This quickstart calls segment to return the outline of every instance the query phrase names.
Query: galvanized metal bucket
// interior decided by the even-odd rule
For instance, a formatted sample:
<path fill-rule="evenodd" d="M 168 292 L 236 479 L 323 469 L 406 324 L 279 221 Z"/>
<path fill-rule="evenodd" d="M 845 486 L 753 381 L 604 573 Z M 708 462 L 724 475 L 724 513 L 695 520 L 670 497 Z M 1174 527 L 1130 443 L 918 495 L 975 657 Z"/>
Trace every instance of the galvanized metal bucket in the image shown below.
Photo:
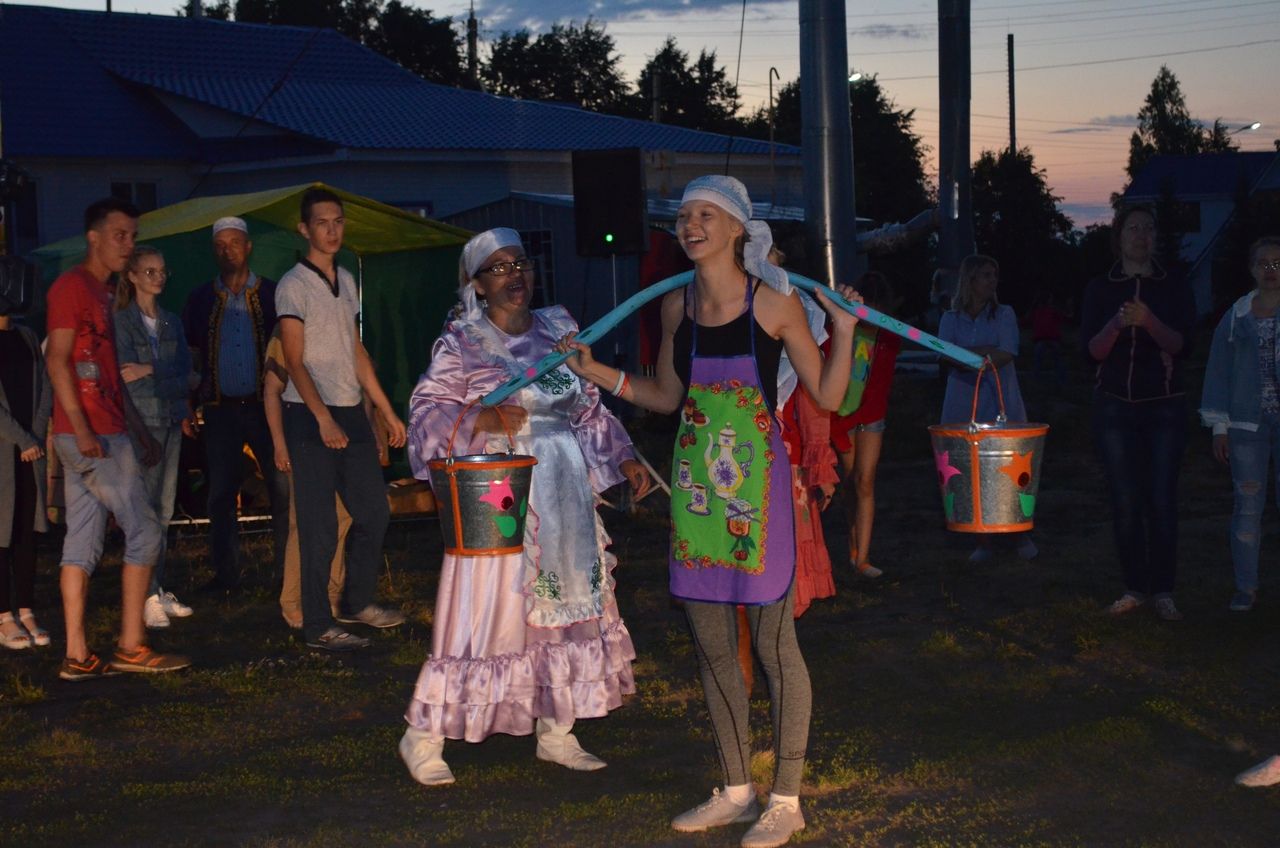
<path fill-rule="evenodd" d="M 518 553 L 523 550 L 523 538 L 533 466 L 538 463 L 534 456 L 515 454 L 514 438 L 504 418 L 503 425 L 507 432 L 509 448 L 506 453 L 453 456 L 453 445 L 461 419 L 474 402 L 464 409 L 450 435 L 446 457 L 428 461 L 432 488 L 439 505 L 439 514 L 446 553 L 462 556 L 491 556 Z"/>
<path fill-rule="evenodd" d="M 929 427 L 947 528 L 954 531 L 974 533 L 1003 533 L 1024 532 L 1033 529 L 1041 466 L 1048 425 L 1036 423 L 1007 424 L 998 373 L 992 367 L 990 373 L 995 377 L 1000 409 L 996 422 L 982 423 L 976 421 L 978 393 L 983 375 L 990 364 L 989 360 L 980 371 L 976 382 L 971 420 L 966 423 L 933 425 Z"/>

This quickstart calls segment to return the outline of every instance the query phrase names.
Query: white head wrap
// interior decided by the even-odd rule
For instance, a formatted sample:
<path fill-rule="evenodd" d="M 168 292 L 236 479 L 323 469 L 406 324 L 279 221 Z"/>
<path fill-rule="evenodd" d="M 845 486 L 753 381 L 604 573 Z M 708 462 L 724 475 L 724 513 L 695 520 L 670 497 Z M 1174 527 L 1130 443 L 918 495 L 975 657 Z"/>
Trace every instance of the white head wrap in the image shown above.
<path fill-rule="evenodd" d="M 752 219 L 752 204 L 745 185 L 736 178 L 722 175 L 706 175 L 694 179 L 686 186 L 680 205 L 695 200 L 702 200 L 713 204 L 725 211 L 743 224 L 749 237 L 744 247 L 744 265 L 748 273 L 759 278 L 772 288 L 785 295 L 793 291 L 787 273 L 767 260 L 773 244 L 772 234 L 767 222 Z"/>
<path fill-rule="evenodd" d="M 472 237 L 464 246 L 462 253 L 462 265 L 469 279 L 460 285 L 458 294 L 463 307 L 463 317 L 469 320 L 477 319 L 483 315 L 483 309 L 479 304 L 475 288 L 471 283 L 487 258 L 500 249 L 511 247 L 523 247 L 519 234 L 514 229 L 503 227 L 484 231 Z"/>

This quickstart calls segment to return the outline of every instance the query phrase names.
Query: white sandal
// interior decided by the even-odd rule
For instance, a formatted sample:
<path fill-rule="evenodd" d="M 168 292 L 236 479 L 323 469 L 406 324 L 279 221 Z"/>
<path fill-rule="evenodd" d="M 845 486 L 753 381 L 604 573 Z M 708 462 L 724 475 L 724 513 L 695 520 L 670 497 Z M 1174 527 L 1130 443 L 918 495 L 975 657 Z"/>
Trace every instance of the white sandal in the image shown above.
<path fill-rule="evenodd" d="M 0 632 L 0 645 L 9 650 L 23 650 L 32 648 L 32 638 L 22 627 L 13 616 L 11 612 L 0 613 L 0 627 L 12 623 L 18 623 L 19 633 L 12 635 L 5 635 Z"/>
<path fill-rule="evenodd" d="M 35 646 L 43 647 L 51 644 L 51 639 L 48 631 L 38 625 L 33 612 L 31 609 L 19 609 L 19 618 L 20 622 L 31 638 Z"/>

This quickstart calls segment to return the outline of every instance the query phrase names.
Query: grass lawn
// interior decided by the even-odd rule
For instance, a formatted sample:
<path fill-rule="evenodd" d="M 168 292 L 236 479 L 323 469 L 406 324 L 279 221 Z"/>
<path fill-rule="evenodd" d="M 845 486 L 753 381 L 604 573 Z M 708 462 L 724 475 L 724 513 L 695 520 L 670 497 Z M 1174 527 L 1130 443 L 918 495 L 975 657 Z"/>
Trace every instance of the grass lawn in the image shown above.
<path fill-rule="evenodd" d="M 945 533 L 925 427 L 941 404 L 937 380 L 898 378 L 881 469 L 874 562 L 886 571 L 880 581 L 858 580 L 842 560 L 844 519 L 832 509 L 826 520 L 840 593 L 815 605 L 797 624 L 814 685 L 814 710 L 803 801 L 808 827 L 792 844 L 907 846 L 1271 846 L 1280 844 L 1280 789 L 1245 790 L 1232 785 L 1233 774 L 1280 749 L 1280 595 L 1274 568 L 1280 543 L 1268 518 L 1261 601 L 1251 614 L 1230 613 L 1229 477 L 1209 459 L 1207 432 L 1195 428 L 1183 473 L 1179 602 L 1187 620 L 1163 624 L 1147 609 L 1116 621 L 1100 613 L 1121 591 L 1102 479 L 1089 449 L 1087 381 L 1078 372 L 1064 393 L 1024 385 L 1031 417 L 1052 423 L 1038 514 L 1039 560 L 1025 564 L 1006 549 L 982 567 L 966 564 L 970 540 Z M 197 612 L 153 638 L 156 645 L 191 653 L 196 666 L 186 673 L 69 684 L 56 679 L 61 640 L 53 539 L 42 555 L 37 602 L 55 647 L 0 657 L 0 846 L 60 846 L 735 846 L 746 825 L 695 836 L 672 832 L 669 817 L 704 799 L 719 778 L 684 618 L 666 594 L 665 497 L 657 494 L 632 517 L 605 510 L 618 555 L 618 599 L 637 648 L 637 694 L 607 719 L 578 723 L 580 740 L 611 765 L 599 773 L 575 773 L 535 760 L 533 738 L 494 737 L 481 745 L 449 743 L 445 754 L 459 782 L 430 790 L 412 781 L 395 753 L 405 705 L 428 646 L 440 552 L 439 529 L 430 521 L 392 526 L 380 595 L 410 613 L 408 627 L 374 634 L 374 647 L 353 657 L 310 653 L 279 616 L 265 536 L 245 536 L 248 592 L 216 603 L 189 593 L 209 575 L 203 538 L 181 538 L 171 547 L 173 587 Z M 119 548 L 91 584 L 91 644 L 108 650 L 118 605 Z M 766 699 L 752 701 L 757 788 L 767 791 L 771 764 Z M 670 440 L 662 421 L 635 428 L 651 459 L 665 467 Z"/>

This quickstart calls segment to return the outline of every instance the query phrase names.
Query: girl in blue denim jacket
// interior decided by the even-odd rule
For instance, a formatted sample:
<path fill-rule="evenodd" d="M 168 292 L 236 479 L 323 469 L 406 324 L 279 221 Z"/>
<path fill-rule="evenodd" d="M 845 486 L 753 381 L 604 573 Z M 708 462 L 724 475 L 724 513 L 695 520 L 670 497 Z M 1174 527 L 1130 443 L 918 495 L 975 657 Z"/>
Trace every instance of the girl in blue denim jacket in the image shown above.
<path fill-rule="evenodd" d="M 133 402 L 162 451 L 160 462 L 144 470 L 144 482 L 151 504 L 160 519 L 167 542 L 167 528 L 173 512 L 176 495 L 182 434 L 195 435 L 190 396 L 198 381 L 179 317 L 159 306 L 158 301 L 168 278 L 164 257 L 158 249 L 143 244 L 135 249 L 117 285 L 114 319 L 117 355 L 123 380 Z M 169 627 L 170 617 L 190 616 L 193 610 L 163 588 L 167 543 L 154 566 L 144 610 L 145 625 L 151 629 Z"/>
<path fill-rule="evenodd" d="M 1230 540 L 1236 589 L 1229 608 L 1235 611 L 1250 611 L 1257 595 L 1261 515 L 1266 501 L 1268 464 L 1274 460 L 1280 476 L 1280 275 L 1280 237 L 1265 237 L 1251 245 L 1250 270 L 1258 287 L 1238 300 L 1219 322 L 1214 335 L 1206 370 L 1200 415 L 1204 425 L 1213 428 L 1213 457 L 1231 468 L 1234 498 Z"/>

